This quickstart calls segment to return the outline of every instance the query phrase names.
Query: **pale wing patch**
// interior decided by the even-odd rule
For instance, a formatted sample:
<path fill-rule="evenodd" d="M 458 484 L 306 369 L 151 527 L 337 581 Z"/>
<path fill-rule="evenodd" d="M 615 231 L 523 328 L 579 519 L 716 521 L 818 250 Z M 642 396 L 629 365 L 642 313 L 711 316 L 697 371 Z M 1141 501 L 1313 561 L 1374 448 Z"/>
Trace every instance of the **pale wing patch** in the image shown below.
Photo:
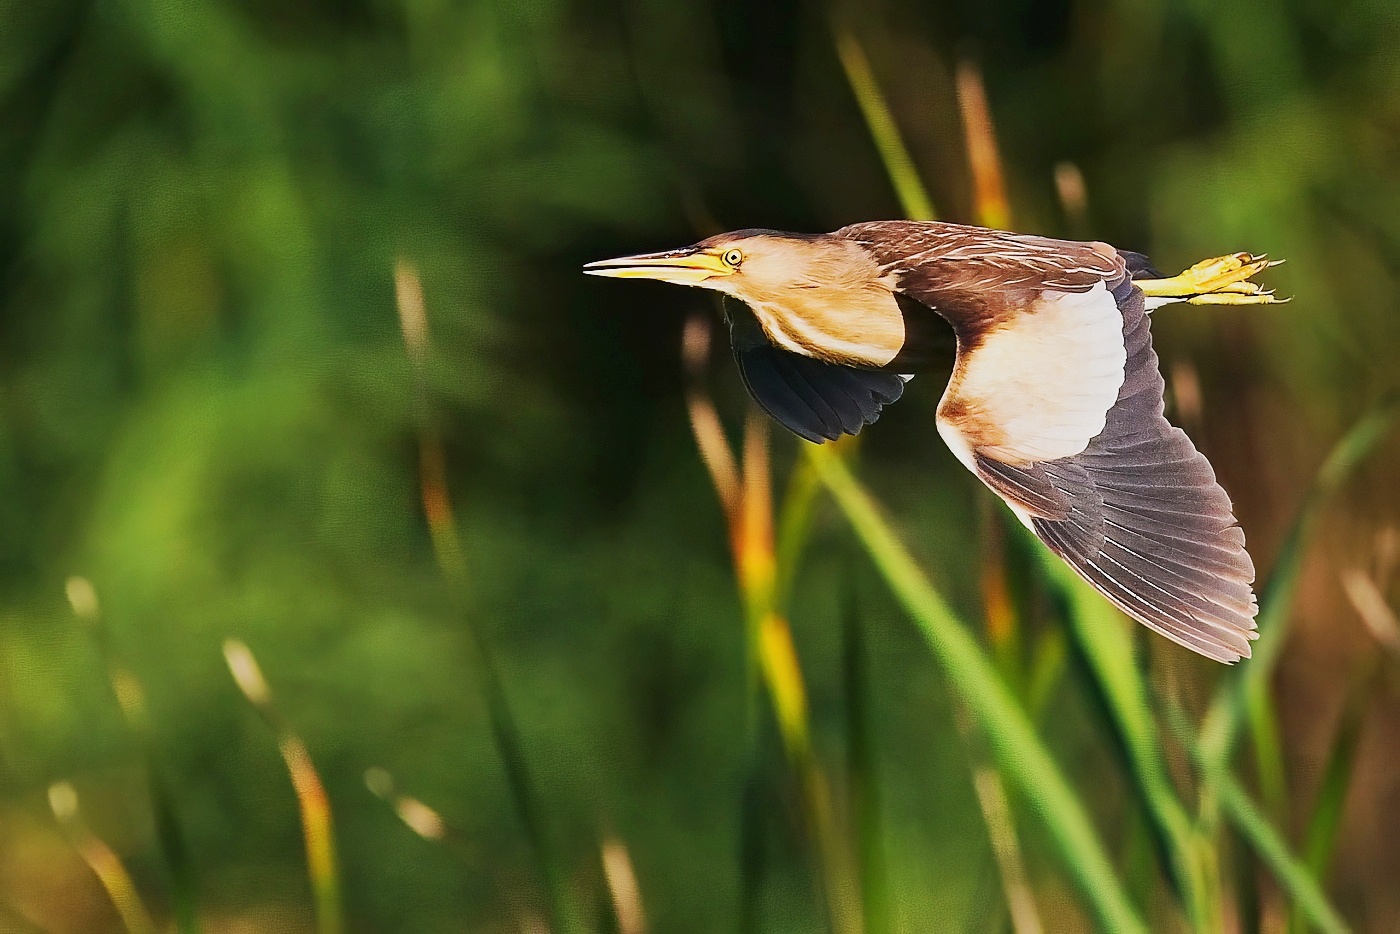
<path fill-rule="evenodd" d="M 939 432 L 962 463 L 973 469 L 972 451 L 1011 465 L 1053 460 L 1078 454 L 1100 433 L 1123 384 L 1126 355 L 1121 311 L 1105 284 L 1100 283 L 1084 293 L 1044 291 L 1029 309 L 987 333 L 979 345 L 960 355 L 938 411 Z"/>

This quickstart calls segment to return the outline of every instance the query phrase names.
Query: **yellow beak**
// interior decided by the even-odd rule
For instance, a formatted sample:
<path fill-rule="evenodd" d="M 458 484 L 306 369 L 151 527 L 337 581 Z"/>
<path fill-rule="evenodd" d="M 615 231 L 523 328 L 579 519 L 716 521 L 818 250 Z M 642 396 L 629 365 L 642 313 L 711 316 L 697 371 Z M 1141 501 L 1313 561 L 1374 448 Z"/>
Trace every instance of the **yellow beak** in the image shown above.
<path fill-rule="evenodd" d="M 723 262 L 721 253 L 689 247 L 684 249 L 658 253 L 636 255 L 589 263 L 584 266 L 585 274 L 622 278 L 638 278 L 658 280 L 680 285 L 701 285 L 711 279 L 731 275 L 735 270 Z"/>

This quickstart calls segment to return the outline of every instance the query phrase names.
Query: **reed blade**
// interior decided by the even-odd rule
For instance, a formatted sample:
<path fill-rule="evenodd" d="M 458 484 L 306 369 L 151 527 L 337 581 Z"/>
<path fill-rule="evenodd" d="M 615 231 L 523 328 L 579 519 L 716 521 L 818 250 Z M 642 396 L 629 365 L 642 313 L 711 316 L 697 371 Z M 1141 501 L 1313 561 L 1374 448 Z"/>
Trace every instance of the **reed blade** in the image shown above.
<path fill-rule="evenodd" d="M 877 506 L 842 461 L 817 447 L 805 450 L 874 564 L 915 623 L 948 678 L 949 684 L 981 729 L 1004 776 L 1044 823 L 1091 913 L 1105 930 L 1135 932 L 1147 930 L 1135 906 L 1130 902 L 1087 812 L 1034 730 L 1028 718 L 975 640 L 921 571 L 881 515 Z"/>

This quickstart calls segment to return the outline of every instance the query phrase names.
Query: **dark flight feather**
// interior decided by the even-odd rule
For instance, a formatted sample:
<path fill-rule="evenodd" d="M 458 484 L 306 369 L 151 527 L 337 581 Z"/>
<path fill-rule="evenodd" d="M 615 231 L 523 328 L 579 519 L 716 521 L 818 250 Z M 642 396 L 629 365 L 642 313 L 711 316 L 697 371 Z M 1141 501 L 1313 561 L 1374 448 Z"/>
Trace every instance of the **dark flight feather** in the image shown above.
<path fill-rule="evenodd" d="M 732 349 L 744 384 L 759 407 L 794 434 L 816 443 L 839 438 L 843 433 L 853 435 L 878 419 L 884 406 L 900 399 L 905 381 L 895 373 L 844 366 L 797 354 L 771 345 L 749 312 L 734 308 L 727 312 Z"/>

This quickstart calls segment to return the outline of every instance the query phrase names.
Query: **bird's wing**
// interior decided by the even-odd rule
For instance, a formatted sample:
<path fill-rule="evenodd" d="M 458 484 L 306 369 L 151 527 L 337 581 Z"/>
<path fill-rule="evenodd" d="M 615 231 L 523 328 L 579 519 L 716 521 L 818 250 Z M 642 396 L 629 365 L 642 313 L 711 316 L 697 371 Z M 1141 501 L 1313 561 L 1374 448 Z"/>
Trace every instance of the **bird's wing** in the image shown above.
<path fill-rule="evenodd" d="M 884 406 L 900 399 L 906 379 L 892 372 L 868 370 L 831 363 L 778 348 L 769 342 L 748 310 L 734 308 L 728 312 L 731 344 L 744 384 L 757 404 L 779 423 L 802 438 L 817 443 L 838 438 L 844 433 L 853 435 L 877 420 Z"/>
<path fill-rule="evenodd" d="M 1142 293 L 1124 275 L 1082 292 L 1042 291 L 1031 309 L 982 335 L 978 345 L 961 347 L 953 376 L 939 408 L 938 429 L 958 457 L 1009 504 L 1038 537 L 1124 612 L 1161 634 L 1205 656 L 1227 663 L 1249 656 L 1258 607 L 1251 587 L 1255 573 L 1229 499 L 1208 463 L 1184 433 L 1163 418 L 1163 381 L 1151 340 Z"/>

